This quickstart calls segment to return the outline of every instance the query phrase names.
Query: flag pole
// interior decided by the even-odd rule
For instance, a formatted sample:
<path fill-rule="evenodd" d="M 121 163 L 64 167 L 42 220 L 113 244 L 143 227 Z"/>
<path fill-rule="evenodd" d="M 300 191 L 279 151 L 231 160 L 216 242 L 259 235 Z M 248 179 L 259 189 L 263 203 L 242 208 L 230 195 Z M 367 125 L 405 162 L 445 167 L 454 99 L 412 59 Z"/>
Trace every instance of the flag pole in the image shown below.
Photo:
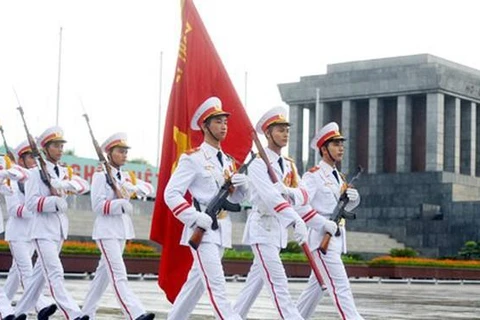
<path fill-rule="evenodd" d="M 245 82 L 244 85 L 244 106 L 246 110 L 247 108 L 247 96 L 248 80 L 248 71 L 245 71 L 244 82 Z"/>
<path fill-rule="evenodd" d="M 61 27 L 60 26 L 59 39 L 59 47 L 58 64 L 58 68 L 57 87 L 57 93 L 56 112 L 56 124 L 58 127 L 59 121 L 59 109 L 60 89 L 61 69 L 61 64 L 62 44 L 62 32 L 63 28 Z"/>
<path fill-rule="evenodd" d="M 158 114 L 157 135 L 157 157 L 156 162 L 157 168 L 160 168 L 160 149 L 161 129 L 161 123 L 162 91 L 162 87 L 163 67 L 163 51 L 161 51 L 160 54 L 160 67 L 159 74 L 160 72 L 159 79 L 159 95 Z"/>
<path fill-rule="evenodd" d="M 320 121 L 321 117 L 320 112 L 320 88 L 317 87 L 316 90 L 315 110 L 315 135 L 320 129 L 321 124 Z M 315 166 L 320 160 L 319 152 L 317 151 L 316 151 L 314 156 Z"/>

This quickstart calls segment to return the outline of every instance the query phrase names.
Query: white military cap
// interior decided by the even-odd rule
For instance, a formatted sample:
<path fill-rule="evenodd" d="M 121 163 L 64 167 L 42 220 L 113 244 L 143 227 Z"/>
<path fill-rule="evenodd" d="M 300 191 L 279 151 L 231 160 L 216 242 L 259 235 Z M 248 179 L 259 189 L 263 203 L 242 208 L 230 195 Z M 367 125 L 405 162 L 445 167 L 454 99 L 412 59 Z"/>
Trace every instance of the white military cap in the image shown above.
<path fill-rule="evenodd" d="M 48 142 L 61 142 L 65 143 L 66 141 L 63 136 L 64 135 L 63 130 L 61 127 L 57 126 L 52 126 L 54 127 L 50 127 L 43 132 L 37 139 L 37 143 L 43 148 L 45 147 Z"/>
<path fill-rule="evenodd" d="M 127 134 L 123 132 L 119 132 L 112 135 L 104 141 L 105 142 L 101 145 L 101 149 L 106 153 L 107 153 L 114 147 L 130 148 L 130 146 L 128 146 L 127 139 Z"/>
<path fill-rule="evenodd" d="M 283 107 L 279 106 L 280 107 L 274 107 L 266 112 L 260 119 L 257 123 L 255 128 L 258 134 L 264 134 L 268 127 L 275 124 L 280 124 L 291 125 L 288 121 L 286 116 L 288 111 Z"/>
<path fill-rule="evenodd" d="M 32 152 L 32 150 L 28 141 L 29 140 L 24 140 L 26 141 L 22 141 L 14 150 L 14 152 L 13 152 L 16 159 L 16 161 L 18 161 L 22 154 L 26 153 L 27 152 Z"/>
<path fill-rule="evenodd" d="M 222 110 L 222 105 L 221 100 L 217 97 L 211 97 L 206 100 L 198 107 L 193 116 L 190 125 L 191 129 L 197 131 L 201 129 L 201 124 L 205 122 L 209 118 L 215 116 L 228 116 L 231 114 Z"/>
<path fill-rule="evenodd" d="M 346 140 L 340 133 L 338 124 L 335 122 L 330 122 L 320 129 L 312 140 L 309 146 L 313 149 L 320 149 L 325 143 L 326 142 L 330 140 Z"/>

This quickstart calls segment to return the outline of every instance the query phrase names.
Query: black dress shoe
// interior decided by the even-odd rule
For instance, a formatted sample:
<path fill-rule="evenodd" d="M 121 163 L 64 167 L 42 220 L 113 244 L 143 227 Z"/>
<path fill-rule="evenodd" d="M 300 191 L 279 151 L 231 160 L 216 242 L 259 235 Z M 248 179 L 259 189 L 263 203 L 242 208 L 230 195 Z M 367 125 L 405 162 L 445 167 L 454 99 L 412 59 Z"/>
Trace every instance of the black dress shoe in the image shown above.
<path fill-rule="evenodd" d="M 155 314 L 151 313 L 146 313 L 136 318 L 136 320 L 151 320 L 155 318 Z"/>
<path fill-rule="evenodd" d="M 27 315 L 25 314 L 21 314 L 14 319 L 16 320 L 25 320 L 27 319 Z"/>
<path fill-rule="evenodd" d="M 37 319 L 40 320 L 48 320 L 50 316 L 54 314 L 56 312 L 57 308 L 58 307 L 54 304 L 52 304 L 49 306 L 41 309 L 37 316 Z"/>
<path fill-rule="evenodd" d="M 9 315 L 2 319 L 7 320 L 15 320 L 16 319 L 14 315 L 12 314 L 10 315 Z"/>
<path fill-rule="evenodd" d="M 89 316 L 85 315 L 84 316 L 75 318 L 74 320 L 89 320 Z"/>

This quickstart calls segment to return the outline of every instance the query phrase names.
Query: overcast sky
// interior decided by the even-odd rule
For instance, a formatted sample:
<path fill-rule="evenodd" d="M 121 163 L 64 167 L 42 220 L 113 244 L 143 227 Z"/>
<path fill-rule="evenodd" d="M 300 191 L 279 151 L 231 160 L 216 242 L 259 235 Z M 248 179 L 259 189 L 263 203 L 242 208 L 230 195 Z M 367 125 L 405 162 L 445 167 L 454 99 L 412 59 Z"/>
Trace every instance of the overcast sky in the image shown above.
<path fill-rule="evenodd" d="M 162 114 L 166 111 L 176 60 L 180 28 L 180 0 L 82 0 L 0 1 L 0 123 L 4 126 L 9 144 L 15 145 L 25 138 L 17 110 L 17 104 L 12 87 L 17 91 L 33 134 L 37 135 L 47 127 L 55 124 L 57 96 L 59 29 L 63 26 L 60 114 L 59 120 L 68 141 L 66 149 L 74 149 L 78 156 L 95 157 L 82 114 L 81 98 L 91 118 L 91 123 L 100 143 L 113 132 L 126 131 L 132 146 L 130 158 L 144 158 L 154 164 L 157 158 L 157 130 L 160 89 L 160 53 L 163 52 Z M 350 61 L 423 53 L 430 53 L 480 70 L 480 45 L 478 41 L 478 15 L 480 3 L 475 1 L 353 1 L 287 0 L 195 0 L 196 6 L 241 98 L 245 103 L 245 73 L 248 73 L 246 105 L 253 124 L 270 107 L 283 104 L 276 84 L 298 81 L 301 76 L 325 73 L 327 64 Z"/>

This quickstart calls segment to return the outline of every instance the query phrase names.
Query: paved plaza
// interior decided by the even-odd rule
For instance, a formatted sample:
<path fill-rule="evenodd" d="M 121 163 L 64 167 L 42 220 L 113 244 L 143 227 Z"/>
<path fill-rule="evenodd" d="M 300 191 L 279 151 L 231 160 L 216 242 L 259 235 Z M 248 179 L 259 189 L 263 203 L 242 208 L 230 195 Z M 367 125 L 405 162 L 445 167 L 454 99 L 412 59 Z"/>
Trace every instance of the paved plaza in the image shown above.
<path fill-rule="evenodd" d="M 365 319 L 377 320 L 382 319 L 400 320 L 405 319 L 432 320 L 445 319 L 480 319 L 480 283 L 468 282 L 411 282 L 403 281 L 395 282 L 372 279 L 357 279 L 352 282 L 352 286 L 358 309 Z M 170 306 L 163 293 L 158 287 L 155 278 L 141 279 L 131 279 L 130 284 L 134 292 L 138 294 L 148 311 L 156 313 L 158 319 L 165 319 Z M 113 291 L 109 288 L 100 302 L 100 307 L 97 314 L 97 320 L 117 320 L 124 319 L 113 295 Z M 250 312 L 248 319 L 279 319 L 268 296 L 264 289 Z M 85 278 L 69 277 L 66 281 L 67 287 L 72 293 L 75 300 L 81 304 L 86 293 L 90 282 Z M 330 297 L 326 296 L 322 301 L 312 319 L 323 319 L 328 320 L 339 319 L 333 307 Z M 190 319 L 194 320 L 215 319 L 205 294 L 200 301 Z M 245 283 L 241 281 L 229 281 L 226 286 L 230 300 L 233 302 Z M 307 283 L 303 281 L 290 281 L 289 285 L 292 296 L 295 300 Z M 63 319 L 58 312 L 52 319 Z M 3 276 L 0 280 L 0 286 L 6 280 Z M 35 319 L 33 314 L 28 318 Z"/>

